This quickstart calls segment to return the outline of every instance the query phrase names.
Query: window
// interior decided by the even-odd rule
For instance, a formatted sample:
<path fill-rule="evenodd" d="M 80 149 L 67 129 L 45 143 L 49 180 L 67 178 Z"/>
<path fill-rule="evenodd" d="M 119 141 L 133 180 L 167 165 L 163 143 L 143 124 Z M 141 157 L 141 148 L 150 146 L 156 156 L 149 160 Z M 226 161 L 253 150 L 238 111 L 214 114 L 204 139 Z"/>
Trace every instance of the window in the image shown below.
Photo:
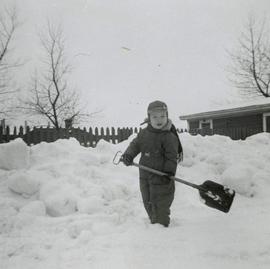
<path fill-rule="evenodd" d="M 213 120 L 211 119 L 209 120 L 200 120 L 199 123 L 199 129 L 213 129 Z"/>

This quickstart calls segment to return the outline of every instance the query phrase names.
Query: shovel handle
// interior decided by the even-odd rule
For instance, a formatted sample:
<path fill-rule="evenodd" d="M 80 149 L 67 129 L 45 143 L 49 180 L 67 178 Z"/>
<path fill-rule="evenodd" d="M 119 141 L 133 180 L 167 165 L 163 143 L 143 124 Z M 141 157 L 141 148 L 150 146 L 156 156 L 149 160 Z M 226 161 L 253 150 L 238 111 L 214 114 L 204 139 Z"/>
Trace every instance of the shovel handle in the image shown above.
<path fill-rule="evenodd" d="M 170 178 L 175 180 L 176 181 L 192 187 L 199 190 L 205 190 L 198 185 L 187 181 L 173 176 L 170 176 L 166 173 L 150 168 L 134 162 L 133 161 L 132 165 L 146 171 L 153 173 L 157 175 L 164 176 L 166 176 Z"/>
<path fill-rule="evenodd" d="M 194 188 L 198 190 L 204 191 L 208 191 L 201 187 L 201 186 L 187 181 L 173 176 L 169 176 L 168 174 L 145 166 L 134 162 L 132 162 L 132 165 L 141 169 L 152 173 L 158 175 L 163 176 L 167 176 L 167 177 L 175 180 L 176 181 L 184 184 Z M 115 154 L 113 161 L 114 164 L 117 165 L 122 161 L 122 153 L 123 152 L 119 151 Z"/>
<path fill-rule="evenodd" d="M 152 173 L 158 175 L 162 176 L 166 176 L 171 179 L 189 186 L 198 190 L 200 195 L 205 202 L 206 205 L 226 213 L 229 212 L 231 206 L 235 195 L 235 191 L 233 190 L 227 189 L 223 186 L 214 182 L 210 181 L 205 181 L 202 185 L 198 185 L 179 178 L 173 176 L 169 176 L 168 174 L 140 164 L 133 162 L 132 161 L 132 165 L 141 169 Z M 116 165 L 123 161 L 122 152 L 117 152 L 112 162 Z M 209 182 L 213 186 L 210 188 Z"/>

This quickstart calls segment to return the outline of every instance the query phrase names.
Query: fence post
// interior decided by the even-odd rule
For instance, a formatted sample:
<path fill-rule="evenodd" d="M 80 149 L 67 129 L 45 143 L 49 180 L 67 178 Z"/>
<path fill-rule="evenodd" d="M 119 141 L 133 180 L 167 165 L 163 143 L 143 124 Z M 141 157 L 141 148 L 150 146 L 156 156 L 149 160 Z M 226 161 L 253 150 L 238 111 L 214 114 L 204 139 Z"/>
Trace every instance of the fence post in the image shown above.
<path fill-rule="evenodd" d="M 10 140 L 10 127 L 8 126 L 6 126 L 6 133 L 5 131 L 6 138 L 6 142 L 9 142 Z"/>
<path fill-rule="evenodd" d="M 128 127 L 126 127 L 125 130 L 125 139 L 123 140 L 127 140 L 130 134 L 130 131 Z"/>
<path fill-rule="evenodd" d="M 89 131 L 87 138 L 88 142 L 87 144 L 91 147 L 93 147 L 93 139 L 94 141 L 93 131 L 91 127 L 90 126 Z"/>
<path fill-rule="evenodd" d="M 24 140 L 29 147 L 31 143 L 30 142 L 30 127 L 28 126 L 27 125 L 25 135 L 23 136 L 24 138 Z"/>
<path fill-rule="evenodd" d="M 80 144 L 84 146 L 87 146 L 86 137 L 86 132 L 87 132 L 85 127 L 81 130 L 80 135 L 81 133 L 81 140 Z"/>
<path fill-rule="evenodd" d="M 57 133 L 57 139 L 64 139 L 65 137 L 65 135 L 63 131 L 64 129 L 63 128 L 59 128 L 58 132 Z"/>
<path fill-rule="evenodd" d="M 17 138 L 17 130 L 16 126 L 14 126 L 13 133 L 13 139 Z"/>
<path fill-rule="evenodd" d="M 121 127 L 122 135 L 122 140 L 123 142 L 126 138 L 126 130 L 124 126 L 122 129 Z"/>
<path fill-rule="evenodd" d="M 20 126 L 19 129 L 19 137 L 23 138 L 24 132 L 23 126 Z"/>
<path fill-rule="evenodd" d="M 53 142 L 54 142 L 58 139 L 58 135 L 59 129 L 55 128 L 53 128 L 52 130 L 51 128 L 52 138 Z"/>
<path fill-rule="evenodd" d="M 32 144 L 36 145 L 37 143 L 37 129 L 38 128 L 34 127 L 31 133 L 32 135 L 31 144 Z"/>
<path fill-rule="evenodd" d="M 54 136 L 56 129 L 52 128 L 54 129 L 50 128 L 48 128 L 48 132 L 50 141 L 48 142 L 54 142 Z"/>
<path fill-rule="evenodd" d="M 95 129 L 95 135 L 94 133 L 95 141 L 93 141 L 93 146 L 97 146 L 96 145 L 99 140 L 99 134 L 97 126 Z"/>
<path fill-rule="evenodd" d="M 121 129 L 118 127 L 117 131 L 118 143 L 122 142 L 123 138 L 123 134 L 122 129 Z"/>
<path fill-rule="evenodd" d="M 99 141 L 100 139 L 104 139 L 105 137 L 104 132 L 104 128 L 102 127 L 101 126 L 100 135 Z"/>
<path fill-rule="evenodd" d="M 79 142 L 80 143 L 79 139 L 78 138 L 78 131 L 77 130 L 79 129 L 75 128 L 72 128 L 72 132 L 70 133 L 70 137 L 72 137 L 76 138 Z"/>
<path fill-rule="evenodd" d="M 124 127 L 120 130 L 122 130 L 122 141 L 126 140 L 126 128 Z"/>
<path fill-rule="evenodd" d="M 3 128 L 0 124 L 0 143 L 4 142 L 3 141 Z"/>
<path fill-rule="evenodd" d="M 112 127 L 111 135 L 112 143 L 115 144 L 116 144 L 116 138 L 115 129 L 116 128 Z"/>
<path fill-rule="evenodd" d="M 6 130 L 5 119 L 3 119 L 1 120 L 2 134 L 5 135 L 6 134 Z"/>
<path fill-rule="evenodd" d="M 110 130 L 108 126 L 106 129 L 106 133 L 105 140 L 109 142 L 110 142 L 111 138 L 110 140 Z"/>
<path fill-rule="evenodd" d="M 38 131 L 39 131 L 39 143 L 44 141 L 44 128 L 41 126 Z"/>

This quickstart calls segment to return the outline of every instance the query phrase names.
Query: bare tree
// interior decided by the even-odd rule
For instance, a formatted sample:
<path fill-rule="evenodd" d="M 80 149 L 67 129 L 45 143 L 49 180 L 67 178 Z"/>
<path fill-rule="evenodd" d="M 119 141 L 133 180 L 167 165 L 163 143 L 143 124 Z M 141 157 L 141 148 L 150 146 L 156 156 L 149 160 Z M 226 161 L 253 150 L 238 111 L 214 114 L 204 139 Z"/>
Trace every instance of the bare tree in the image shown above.
<path fill-rule="evenodd" d="M 11 44 L 15 34 L 16 29 L 18 28 L 20 24 L 18 20 L 17 10 L 15 6 L 11 8 L 5 8 L 0 11 L 0 114 L 6 115 L 11 110 L 7 106 L 7 102 L 11 97 L 12 92 L 13 93 L 17 91 L 13 88 L 12 90 L 11 82 L 12 80 L 10 72 L 11 69 L 18 66 L 19 62 L 12 59 L 11 54 L 12 50 L 11 48 Z"/>
<path fill-rule="evenodd" d="M 61 26 L 54 27 L 49 21 L 47 27 L 47 32 L 40 36 L 41 43 L 44 55 L 43 63 L 36 73 L 32 80 L 32 84 L 28 98 L 23 101 L 24 106 L 23 107 L 26 111 L 32 115 L 40 115 L 46 117 L 57 130 L 63 124 L 66 119 L 69 119 L 73 121 L 89 114 L 83 112 L 84 109 L 81 107 L 79 95 L 76 91 L 70 88 L 68 83 L 68 79 L 71 69 L 70 65 L 67 62 L 65 52 L 65 41 L 62 28 Z"/>
<path fill-rule="evenodd" d="M 261 23 L 256 23 L 254 19 L 250 17 L 244 31 L 239 39 L 239 46 L 235 51 L 229 52 L 232 61 L 229 70 L 229 78 L 236 87 L 240 90 L 241 94 L 252 97 L 259 96 L 270 97 L 269 87 L 270 83 L 270 35 L 269 31 L 267 31 L 265 22 Z"/>

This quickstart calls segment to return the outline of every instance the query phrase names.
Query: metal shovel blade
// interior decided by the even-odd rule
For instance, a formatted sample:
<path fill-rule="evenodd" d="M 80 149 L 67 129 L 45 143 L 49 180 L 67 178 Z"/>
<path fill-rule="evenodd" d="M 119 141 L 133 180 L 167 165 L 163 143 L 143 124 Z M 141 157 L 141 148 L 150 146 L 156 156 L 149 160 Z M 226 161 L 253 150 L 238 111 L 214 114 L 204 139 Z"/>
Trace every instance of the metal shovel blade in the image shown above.
<path fill-rule="evenodd" d="M 235 191 L 227 187 L 212 181 L 208 180 L 203 183 L 203 184 L 199 185 L 199 191 L 201 198 L 206 202 L 204 203 L 208 206 L 224 212 L 226 213 L 229 212 L 235 196 Z"/>

